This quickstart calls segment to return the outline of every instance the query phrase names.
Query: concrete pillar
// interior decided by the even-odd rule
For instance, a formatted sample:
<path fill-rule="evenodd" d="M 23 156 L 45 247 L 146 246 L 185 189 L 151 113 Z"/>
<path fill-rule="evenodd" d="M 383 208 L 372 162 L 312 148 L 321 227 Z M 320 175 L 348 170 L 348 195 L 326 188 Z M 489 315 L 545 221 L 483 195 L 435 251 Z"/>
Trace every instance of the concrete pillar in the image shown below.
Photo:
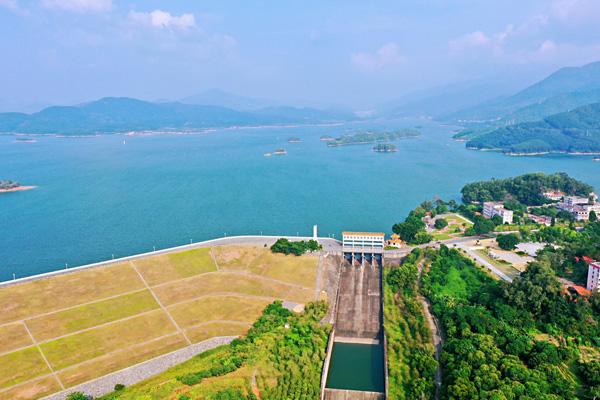
<path fill-rule="evenodd" d="M 318 236 L 318 230 L 317 225 L 314 225 L 313 228 L 313 240 L 317 240 Z"/>

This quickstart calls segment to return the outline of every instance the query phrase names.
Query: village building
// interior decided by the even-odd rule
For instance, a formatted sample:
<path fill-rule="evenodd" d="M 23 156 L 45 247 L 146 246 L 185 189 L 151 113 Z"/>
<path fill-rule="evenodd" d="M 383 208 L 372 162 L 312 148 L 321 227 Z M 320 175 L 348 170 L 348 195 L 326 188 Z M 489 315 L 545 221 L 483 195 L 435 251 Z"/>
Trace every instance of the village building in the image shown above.
<path fill-rule="evenodd" d="M 586 288 L 591 291 L 598 290 L 600 287 L 600 262 L 593 262 L 589 264 L 588 269 L 587 285 Z"/>
<path fill-rule="evenodd" d="M 503 224 L 511 224 L 513 221 L 513 211 L 505 209 L 503 203 L 497 202 L 484 202 L 483 207 L 483 216 L 488 219 L 492 218 L 496 215 L 501 216 Z"/>
<path fill-rule="evenodd" d="M 527 217 L 536 223 L 545 225 L 547 226 L 551 226 L 552 222 L 552 218 L 548 216 L 540 216 L 532 214 L 526 214 Z"/>
<path fill-rule="evenodd" d="M 600 216 L 600 203 L 598 203 L 598 197 L 595 193 L 591 193 L 588 197 L 570 196 L 565 196 L 563 202 L 557 204 L 558 209 L 570 212 L 577 221 L 588 221 L 591 212 L 593 212 Z"/>
<path fill-rule="evenodd" d="M 391 235 L 391 237 L 386 242 L 386 246 L 398 248 L 400 248 L 403 246 L 404 242 L 403 242 L 398 234 L 395 233 Z"/>
<path fill-rule="evenodd" d="M 562 200 L 565 194 L 563 192 L 556 190 L 552 190 L 554 191 L 548 191 L 543 193 L 543 196 L 549 200 L 558 201 Z"/>

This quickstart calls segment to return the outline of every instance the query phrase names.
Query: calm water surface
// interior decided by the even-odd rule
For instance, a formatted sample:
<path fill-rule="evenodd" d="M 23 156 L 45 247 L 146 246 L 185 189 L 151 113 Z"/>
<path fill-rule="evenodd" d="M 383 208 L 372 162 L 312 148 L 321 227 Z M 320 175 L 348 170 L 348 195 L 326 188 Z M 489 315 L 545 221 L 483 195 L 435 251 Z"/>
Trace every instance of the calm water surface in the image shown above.
<path fill-rule="evenodd" d="M 593 163 L 590 157 L 507 157 L 500 154 L 467 151 L 463 144 L 451 140 L 451 128 L 420 121 L 389 121 L 337 126 L 219 130 L 204 134 L 125 137 L 118 135 L 84 138 L 40 137 L 37 143 L 16 143 L 13 136 L 0 136 L 0 179 L 10 179 L 39 187 L 35 190 L 0 195 L 0 280 L 11 279 L 13 272 L 19 277 L 92 262 L 168 247 L 225 235 L 248 234 L 311 234 L 312 224 L 318 224 L 320 235 L 340 234 L 343 229 L 378 230 L 389 231 L 392 224 L 405 217 L 408 211 L 423 200 L 438 196 L 458 199 L 460 188 L 467 182 L 494 177 L 505 177 L 532 171 L 564 171 L 600 189 L 600 163 Z M 368 145 L 328 149 L 318 138 L 325 134 L 335 136 L 363 126 L 411 127 L 423 124 L 423 136 L 417 139 L 398 141 L 398 153 L 375 154 Z M 262 155 L 279 147 L 286 147 L 289 155 L 268 157 Z M 288 144 L 287 139 L 292 136 L 302 137 L 303 143 Z"/>
<path fill-rule="evenodd" d="M 384 362 L 383 349 L 382 345 L 373 345 L 342 343 L 334 343 L 329 371 L 326 386 L 327 388 L 365 391 L 374 392 L 385 392 L 384 375 Z"/>

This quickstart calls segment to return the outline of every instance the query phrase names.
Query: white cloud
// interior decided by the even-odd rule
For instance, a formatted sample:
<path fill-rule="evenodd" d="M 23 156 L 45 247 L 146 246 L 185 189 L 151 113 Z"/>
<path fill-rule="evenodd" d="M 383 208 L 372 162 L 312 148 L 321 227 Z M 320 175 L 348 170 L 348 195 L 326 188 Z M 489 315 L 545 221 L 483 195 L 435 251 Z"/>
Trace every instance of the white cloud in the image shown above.
<path fill-rule="evenodd" d="M 590 19 L 597 20 L 600 24 L 600 2 L 597 0 L 555 0 L 550 7 L 553 15 L 560 20 L 565 21 L 573 21 L 590 20 Z"/>
<path fill-rule="evenodd" d="M 357 53 L 352 56 L 352 60 L 353 64 L 361 68 L 369 69 L 387 67 L 385 66 L 396 65 L 402 63 L 404 59 L 401 55 L 397 44 L 391 42 L 381 46 L 375 53 Z"/>
<path fill-rule="evenodd" d="M 54 9 L 77 12 L 102 12 L 109 11 L 112 7 L 112 0 L 41 0 L 42 5 L 47 8 Z"/>
<path fill-rule="evenodd" d="M 469 48 L 478 47 L 484 47 L 489 45 L 493 40 L 484 33 L 485 32 L 479 31 L 475 31 L 461 37 L 454 39 L 450 41 L 449 45 L 452 50 L 459 51 Z"/>
<path fill-rule="evenodd" d="M 6 8 L 10 10 L 17 10 L 18 8 L 17 1 L 15 0 L 0 0 L 0 7 Z"/>
<path fill-rule="evenodd" d="M 554 52 L 557 48 L 557 46 L 555 42 L 551 40 L 545 40 L 540 46 L 538 50 L 539 53 L 545 54 Z"/>
<path fill-rule="evenodd" d="M 148 13 L 131 11 L 129 14 L 129 19 L 133 22 L 138 24 L 160 29 L 168 28 L 185 30 L 196 26 L 196 23 L 194 14 L 187 13 L 179 16 L 173 15 L 168 12 L 157 9 Z"/>

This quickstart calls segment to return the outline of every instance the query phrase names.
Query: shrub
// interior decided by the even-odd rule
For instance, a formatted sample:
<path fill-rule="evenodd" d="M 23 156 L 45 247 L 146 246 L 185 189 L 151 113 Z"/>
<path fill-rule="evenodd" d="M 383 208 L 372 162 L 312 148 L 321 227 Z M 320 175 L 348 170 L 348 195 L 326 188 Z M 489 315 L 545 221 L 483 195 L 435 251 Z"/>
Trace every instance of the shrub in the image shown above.
<path fill-rule="evenodd" d="M 125 385 L 120 383 L 116 383 L 118 384 L 115 384 L 114 389 L 116 391 L 120 391 L 124 389 L 125 389 Z"/>
<path fill-rule="evenodd" d="M 444 219 L 442 218 L 440 218 L 436 220 L 434 225 L 436 229 L 440 230 L 448 226 L 448 222 Z"/>
<path fill-rule="evenodd" d="M 89 397 L 83 393 L 81 392 L 72 392 L 74 393 L 70 393 L 66 398 L 66 400 L 89 400 Z"/>
<path fill-rule="evenodd" d="M 496 240 L 500 248 L 504 250 L 512 250 L 516 248 L 520 241 L 519 237 L 515 234 L 507 234 L 505 235 L 501 235 L 496 238 Z"/>

